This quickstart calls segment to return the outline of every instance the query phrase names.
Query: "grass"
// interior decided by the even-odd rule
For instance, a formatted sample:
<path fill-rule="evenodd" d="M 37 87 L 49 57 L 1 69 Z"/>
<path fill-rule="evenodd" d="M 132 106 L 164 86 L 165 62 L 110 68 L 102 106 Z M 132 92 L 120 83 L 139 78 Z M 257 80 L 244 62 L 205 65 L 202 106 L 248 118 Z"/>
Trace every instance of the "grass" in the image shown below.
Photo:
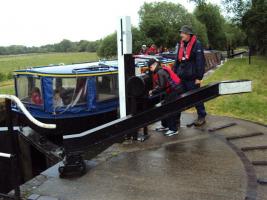
<path fill-rule="evenodd" d="M 248 59 L 246 58 L 240 59 L 242 58 L 234 59 L 230 60 L 204 81 L 204 84 L 225 80 L 249 79 L 253 81 L 253 92 L 248 94 L 226 96 L 220 97 L 207 103 L 206 105 L 208 113 L 211 114 L 227 116 L 240 118 L 257 122 L 267 124 L 267 58 L 263 57 L 252 57 L 252 63 L 250 66 L 248 63 Z"/>
<path fill-rule="evenodd" d="M 98 60 L 96 53 L 92 53 L 83 52 L 79 53 L 52 53 L 34 54 L 16 55 L 4 56 L 0 56 L 0 73 L 8 73 L 18 69 L 25 69 L 26 67 L 33 66 L 43 66 L 51 64 L 56 64 L 63 63 L 68 64 L 76 62 L 94 61 Z"/>
<path fill-rule="evenodd" d="M 58 64 L 60 63 L 69 64 L 77 62 L 96 61 L 98 60 L 96 53 L 89 53 L 84 52 L 80 53 L 52 53 L 34 54 L 16 55 L 4 56 L 0 56 L 0 73 L 2 73 L 7 74 L 14 71 L 15 70 L 20 69 L 24 69 L 30 66 L 30 67 L 37 66 L 43 66 L 51 64 Z M 14 94 L 14 87 L 13 82 L 12 80 L 8 80 L 6 81 L 0 82 L 0 93 L 5 94 Z"/>

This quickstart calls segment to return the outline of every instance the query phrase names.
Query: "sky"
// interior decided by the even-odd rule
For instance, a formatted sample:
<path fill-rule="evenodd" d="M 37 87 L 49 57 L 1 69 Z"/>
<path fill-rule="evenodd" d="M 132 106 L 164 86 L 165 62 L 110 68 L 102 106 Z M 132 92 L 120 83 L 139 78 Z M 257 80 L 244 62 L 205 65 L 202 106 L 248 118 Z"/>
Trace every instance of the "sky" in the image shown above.
<path fill-rule="evenodd" d="M 68 39 L 72 41 L 87 40 L 93 41 L 101 38 L 115 31 L 117 26 L 117 21 L 119 16 L 131 16 L 131 20 L 133 25 L 137 26 L 139 22 L 138 11 L 144 2 L 154 2 L 155 0 L 2 0 L 4 1 L 0 1 L 0 46 L 16 45 L 35 46 L 39 46 L 47 44 L 51 44 L 59 42 L 63 39 Z M 190 12 L 192 12 L 194 8 L 194 4 L 188 0 L 167 0 L 167 1 L 181 4 Z M 210 2 L 219 4 L 221 0 L 209 0 Z M 157 0 L 155 1 L 165 1 L 163 0 Z"/>

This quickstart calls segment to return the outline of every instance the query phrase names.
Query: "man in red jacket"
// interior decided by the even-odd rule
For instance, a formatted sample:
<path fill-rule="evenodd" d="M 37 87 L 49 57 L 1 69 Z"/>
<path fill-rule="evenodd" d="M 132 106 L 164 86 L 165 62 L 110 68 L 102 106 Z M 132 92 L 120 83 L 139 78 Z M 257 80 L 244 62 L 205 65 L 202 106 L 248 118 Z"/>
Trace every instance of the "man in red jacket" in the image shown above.
<path fill-rule="evenodd" d="M 181 83 L 180 85 L 181 80 L 180 79 L 170 68 L 161 66 L 160 62 L 154 59 L 149 59 L 148 64 L 150 70 L 153 74 L 153 88 L 154 89 L 149 92 L 150 95 L 163 94 L 164 92 L 164 99 L 163 103 L 167 103 L 172 101 L 176 99 L 181 92 L 182 94 Z M 156 131 L 163 132 L 161 131 L 166 131 L 164 135 L 169 136 L 177 135 L 178 133 L 177 118 L 177 114 L 175 114 L 161 121 L 161 126 L 157 128 L 156 127 Z"/>

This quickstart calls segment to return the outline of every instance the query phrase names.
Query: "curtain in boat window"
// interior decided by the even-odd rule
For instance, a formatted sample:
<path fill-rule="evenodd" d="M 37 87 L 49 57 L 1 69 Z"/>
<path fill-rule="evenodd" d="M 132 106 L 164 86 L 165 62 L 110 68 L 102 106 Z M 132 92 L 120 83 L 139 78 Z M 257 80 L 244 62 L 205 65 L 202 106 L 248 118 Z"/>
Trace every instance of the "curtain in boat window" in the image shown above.
<path fill-rule="evenodd" d="M 46 112 L 53 112 L 53 92 L 52 88 L 53 84 L 53 78 L 47 77 L 43 77 L 42 80 L 42 89 L 44 92 L 44 108 Z"/>
<path fill-rule="evenodd" d="M 96 77 L 88 77 L 87 82 L 87 98 L 88 102 L 87 103 L 87 107 L 89 111 L 92 111 L 96 109 Z"/>

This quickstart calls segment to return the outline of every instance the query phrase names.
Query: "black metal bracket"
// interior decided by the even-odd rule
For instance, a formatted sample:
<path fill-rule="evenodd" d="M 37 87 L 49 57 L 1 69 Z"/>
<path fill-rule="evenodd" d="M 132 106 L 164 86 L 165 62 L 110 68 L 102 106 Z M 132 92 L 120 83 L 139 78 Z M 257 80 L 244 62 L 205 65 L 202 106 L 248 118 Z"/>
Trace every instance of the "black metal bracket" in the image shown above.
<path fill-rule="evenodd" d="M 82 156 L 83 152 L 71 152 L 67 153 L 63 161 L 63 163 L 64 165 L 59 167 L 58 170 L 61 178 L 71 177 L 76 176 L 81 176 L 86 173 L 86 165 L 84 160 Z"/>

